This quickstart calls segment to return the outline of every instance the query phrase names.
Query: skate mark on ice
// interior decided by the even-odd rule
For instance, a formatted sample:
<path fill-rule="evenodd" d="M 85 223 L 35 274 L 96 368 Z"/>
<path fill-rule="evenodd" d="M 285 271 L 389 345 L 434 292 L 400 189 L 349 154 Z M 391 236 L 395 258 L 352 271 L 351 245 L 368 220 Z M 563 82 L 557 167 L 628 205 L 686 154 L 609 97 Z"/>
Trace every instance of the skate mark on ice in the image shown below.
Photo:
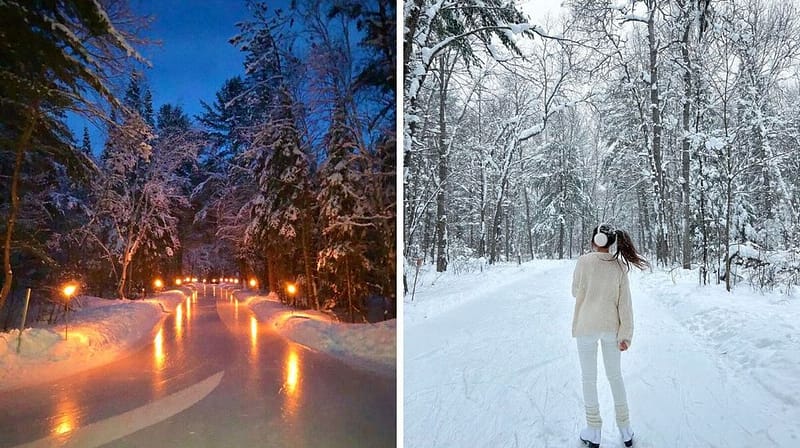
<path fill-rule="evenodd" d="M 81 448 L 93 448 L 101 446 L 163 421 L 187 409 L 205 398 L 220 384 L 224 371 L 220 371 L 202 381 L 163 398 L 126 412 L 76 429 L 63 435 L 51 436 L 28 443 L 20 445 L 14 448 L 74 447 Z"/>

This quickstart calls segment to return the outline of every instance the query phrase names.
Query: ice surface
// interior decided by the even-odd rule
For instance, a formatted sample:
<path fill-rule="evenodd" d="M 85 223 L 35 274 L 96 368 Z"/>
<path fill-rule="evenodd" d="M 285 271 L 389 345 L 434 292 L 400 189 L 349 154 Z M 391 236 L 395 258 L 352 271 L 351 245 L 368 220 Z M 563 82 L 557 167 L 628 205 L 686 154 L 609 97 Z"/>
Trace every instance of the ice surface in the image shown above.
<path fill-rule="evenodd" d="M 518 265 L 502 265 L 467 275 L 437 274 L 427 265 L 420 274 L 413 303 L 405 296 L 404 390 L 405 446 L 579 446 L 576 436 L 584 424 L 579 367 L 574 339 L 570 335 L 574 300 L 568 292 L 575 261 L 541 261 Z M 798 299 L 776 294 L 762 295 L 743 285 L 730 294 L 720 285 L 697 287 L 698 271 L 632 273 L 631 282 L 636 326 L 632 348 L 622 356 L 633 427 L 640 447 L 690 446 L 695 447 L 793 447 L 800 438 L 800 353 L 800 325 L 796 318 L 800 310 Z M 600 367 L 598 386 L 604 427 L 601 446 L 621 446 L 615 424 L 610 390 Z"/>
<path fill-rule="evenodd" d="M 97 421 L 69 432 L 69 438 L 65 440 L 63 436 L 57 433 L 15 448 L 40 448 L 56 446 L 67 448 L 75 448 L 98 447 L 114 441 L 165 420 L 194 405 L 213 391 L 219 384 L 225 372 L 219 372 L 189 387 L 147 404 L 115 416 Z"/>

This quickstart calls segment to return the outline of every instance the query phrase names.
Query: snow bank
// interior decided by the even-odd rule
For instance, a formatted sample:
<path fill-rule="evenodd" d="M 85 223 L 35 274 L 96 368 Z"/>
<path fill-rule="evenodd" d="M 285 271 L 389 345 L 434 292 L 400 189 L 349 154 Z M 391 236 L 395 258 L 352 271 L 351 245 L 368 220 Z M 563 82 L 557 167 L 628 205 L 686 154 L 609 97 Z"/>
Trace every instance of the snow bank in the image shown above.
<path fill-rule="evenodd" d="M 732 372 L 750 377 L 786 406 L 793 406 L 800 412 L 800 325 L 797 320 L 800 310 L 800 300 L 776 293 L 764 294 L 754 291 L 747 285 L 741 285 L 731 293 L 726 292 L 722 286 L 697 286 L 698 271 L 677 270 L 671 274 L 662 272 L 646 275 L 639 274 L 642 293 L 656 297 L 687 330 L 694 337 L 720 358 L 719 362 Z"/>
<path fill-rule="evenodd" d="M 185 299 L 193 294 L 193 290 L 187 287 L 184 287 L 179 289 L 166 291 L 159 294 L 151 298 L 143 300 L 145 302 L 154 303 L 161 307 L 162 311 L 171 313 L 174 312 L 178 305 L 182 303 Z"/>
<path fill-rule="evenodd" d="M 65 325 L 63 321 L 55 325 L 37 325 L 22 332 L 20 350 L 18 354 L 19 329 L 0 333 L 0 390 L 11 389 L 42 382 L 50 381 L 109 363 L 118 357 L 150 342 L 165 314 L 175 309 L 186 297 L 185 291 L 168 291 L 146 300 L 135 301 L 123 300 L 110 300 L 84 296 L 75 299 L 75 305 L 81 308 L 70 313 L 67 339 L 65 339 Z"/>
<path fill-rule="evenodd" d="M 309 310 L 294 310 L 281 304 L 275 295 L 263 296 L 255 296 L 240 292 L 233 295 L 239 301 L 247 304 L 259 321 L 266 323 L 287 339 L 317 351 L 321 351 L 340 359 L 383 374 L 394 374 L 396 370 L 396 343 L 397 325 L 395 319 L 373 324 L 352 324 L 339 322 L 331 315 L 321 312 Z"/>

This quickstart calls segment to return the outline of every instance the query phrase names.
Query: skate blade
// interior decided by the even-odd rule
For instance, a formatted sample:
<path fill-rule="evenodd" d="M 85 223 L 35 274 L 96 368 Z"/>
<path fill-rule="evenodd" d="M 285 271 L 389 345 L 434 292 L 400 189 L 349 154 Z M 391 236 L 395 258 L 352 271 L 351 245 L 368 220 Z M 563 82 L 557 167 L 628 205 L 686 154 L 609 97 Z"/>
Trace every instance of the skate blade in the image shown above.
<path fill-rule="evenodd" d="M 633 438 L 634 434 L 632 432 L 631 437 L 631 439 L 623 442 L 625 447 L 629 448 L 633 446 Z"/>
<path fill-rule="evenodd" d="M 591 448 L 599 448 L 599 443 L 595 443 L 582 439 L 580 439 L 586 447 Z"/>

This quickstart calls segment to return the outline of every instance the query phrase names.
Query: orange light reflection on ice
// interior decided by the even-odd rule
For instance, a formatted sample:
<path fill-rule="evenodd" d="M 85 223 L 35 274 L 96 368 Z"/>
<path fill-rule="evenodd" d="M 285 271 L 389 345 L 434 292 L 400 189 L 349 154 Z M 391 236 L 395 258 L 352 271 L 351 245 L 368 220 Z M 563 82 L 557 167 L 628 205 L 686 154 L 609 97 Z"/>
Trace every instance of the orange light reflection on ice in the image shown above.
<path fill-rule="evenodd" d="M 254 375 L 253 378 L 258 378 L 261 367 L 259 363 L 258 333 L 258 320 L 251 314 L 249 323 L 250 329 L 250 344 L 248 356 L 248 362 Z M 239 308 L 235 308 L 234 310 L 235 314 Z"/>
<path fill-rule="evenodd" d="M 286 373 L 286 383 L 287 389 L 289 394 L 294 394 L 296 390 L 298 382 L 299 377 L 299 373 L 298 358 L 296 351 L 292 349 L 289 354 L 287 358 Z"/>
<path fill-rule="evenodd" d="M 175 326 L 178 337 L 180 337 L 182 330 L 183 319 L 182 304 L 179 304 L 176 310 Z M 187 318 L 188 316 L 188 311 L 189 307 L 188 306 L 188 301 L 187 304 Z"/>
<path fill-rule="evenodd" d="M 59 435 L 63 435 L 73 430 L 72 426 L 69 422 L 65 421 L 64 421 L 58 425 L 55 429 L 54 432 Z"/>
<path fill-rule="evenodd" d="M 284 367 L 285 379 L 283 389 L 284 394 L 283 415 L 285 419 L 294 419 L 296 415 L 299 404 L 300 392 L 300 359 L 295 347 L 291 345 L 286 355 L 286 359 Z"/>
<path fill-rule="evenodd" d="M 258 328 L 258 324 L 257 319 L 253 316 L 251 316 L 250 323 L 250 327 L 251 345 L 254 349 L 255 348 L 257 344 Z"/>
<path fill-rule="evenodd" d="M 51 432 L 54 436 L 59 436 L 59 440 L 63 443 L 64 439 L 61 437 L 68 437 L 68 434 L 77 428 L 79 423 L 78 404 L 74 402 L 68 392 L 64 391 L 61 397 L 56 406 L 55 415 Z"/>
<path fill-rule="evenodd" d="M 165 361 L 164 342 L 163 327 L 159 329 L 159 330 L 154 339 L 153 366 L 152 389 L 155 394 L 155 399 L 161 396 L 164 390 L 164 373 Z"/>
<path fill-rule="evenodd" d="M 154 358 L 156 365 L 157 370 L 161 370 L 164 366 L 165 356 L 163 344 L 163 328 L 160 328 L 154 340 L 154 348 L 155 346 L 154 354 Z"/>

